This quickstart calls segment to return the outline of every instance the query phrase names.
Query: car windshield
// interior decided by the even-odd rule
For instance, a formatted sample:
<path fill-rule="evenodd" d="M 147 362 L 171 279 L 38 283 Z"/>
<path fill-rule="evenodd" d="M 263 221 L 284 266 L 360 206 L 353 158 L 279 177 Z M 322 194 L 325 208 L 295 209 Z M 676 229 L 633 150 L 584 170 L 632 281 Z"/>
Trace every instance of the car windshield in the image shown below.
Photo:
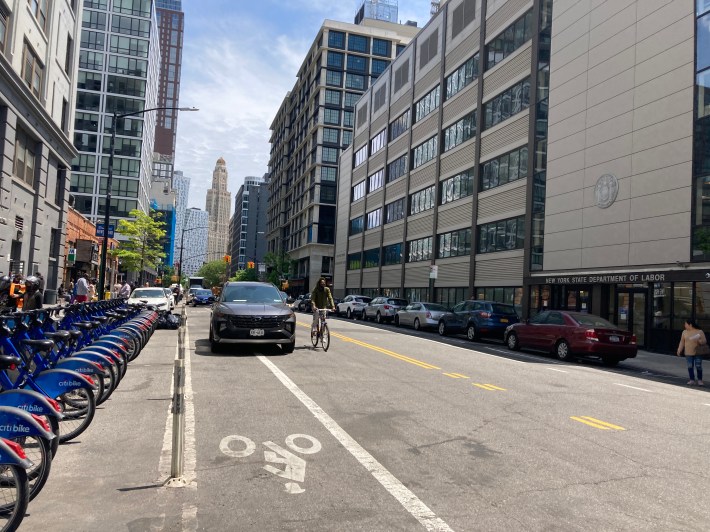
<path fill-rule="evenodd" d="M 136 289 L 133 293 L 131 297 L 135 299 L 140 298 L 165 298 L 165 293 L 160 289 Z"/>
<path fill-rule="evenodd" d="M 206 289 L 199 289 L 201 290 L 196 290 L 195 295 L 200 296 L 208 296 L 212 295 L 212 292 L 210 290 Z"/>
<path fill-rule="evenodd" d="M 446 307 L 443 306 L 438 304 L 431 304 L 427 303 L 425 304 L 424 304 L 427 310 L 432 311 L 447 311 Z"/>
<path fill-rule="evenodd" d="M 617 326 L 602 318 L 594 315 L 578 314 L 572 314 L 571 316 L 579 325 L 600 328 L 604 328 L 617 329 Z"/>
<path fill-rule="evenodd" d="M 278 291 L 275 287 L 266 285 L 229 285 L 224 288 L 221 300 L 223 302 L 246 303 L 262 303 L 266 304 L 277 303 L 282 303 L 283 301 Z"/>
<path fill-rule="evenodd" d="M 517 316 L 517 314 L 514 307 L 509 305 L 501 304 L 496 304 L 492 304 L 492 309 L 495 314 L 512 315 Z"/>
<path fill-rule="evenodd" d="M 405 306 L 409 303 L 406 300 L 402 299 L 389 299 L 387 302 L 388 304 L 398 306 Z"/>

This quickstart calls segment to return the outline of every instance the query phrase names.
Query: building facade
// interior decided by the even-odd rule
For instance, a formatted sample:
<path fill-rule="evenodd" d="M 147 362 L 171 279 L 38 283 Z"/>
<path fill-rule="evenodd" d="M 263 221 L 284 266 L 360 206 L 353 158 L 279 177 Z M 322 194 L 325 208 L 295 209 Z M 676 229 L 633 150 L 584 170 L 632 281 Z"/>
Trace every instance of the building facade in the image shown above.
<path fill-rule="evenodd" d="M 103 239 L 96 236 L 96 225 L 72 207 L 69 207 L 67 213 L 65 245 L 62 250 L 62 255 L 64 259 L 64 268 L 59 280 L 67 290 L 71 281 L 75 282 L 81 273 L 86 273 L 89 279 L 98 279 L 100 265 L 99 261 Z M 124 281 L 123 276 L 118 274 L 119 259 L 107 255 L 106 286 L 112 286 L 118 281 Z M 108 249 L 114 249 L 119 245 L 116 239 L 108 238 Z M 52 289 L 56 287 L 47 286 Z"/>
<path fill-rule="evenodd" d="M 266 220 L 268 201 L 268 181 L 266 177 L 250 177 L 245 178 L 235 197 L 235 208 L 230 224 L 230 244 L 231 266 L 230 275 L 234 275 L 236 271 L 245 269 L 248 262 L 254 262 L 256 267 L 263 263 L 263 259 L 266 252 Z"/>
<path fill-rule="evenodd" d="M 178 260 L 182 259 L 181 264 L 181 274 L 188 276 L 193 275 L 198 272 L 203 265 L 208 261 L 208 247 L 209 213 L 200 209 L 194 208 L 188 208 L 185 214 L 184 231 L 182 232 L 181 239 L 184 244 L 180 255 L 178 253 Z"/>
<path fill-rule="evenodd" d="M 159 47 L 161 52 L 160 80 L 159 81 L 157 106 L 161 108 L 179 108 L 180 79 L 184 28 L 184 17 L 181 0 L 155 0 Z M 156 112 L 156 117 L 153 176 L 171 179 L 174 169 L 174 164 L 178 111 L 174 109 L 162 109 Z"/>
<path fill-rule="evenodd" d="M 207 261 L 223 260 L 224 256 L 229 253 L 230 247 L 229 241 L 230 223 L 231 195 L 227 190 L 228 182 L 228 174 L 225 160 L 220 157 L 217 162 L 213 172 L 212 187 L 207 191 L 206 210 L 209 214 L 209 231 L 207 249 Z"/>
<path fill-rule="evenodd" d="M 119 117 L 116 122 L 110 214 L 111 222 L 117 226 L 118 219 L 129 217 L 130 210 L 137 209 L 148 212 L 154 148 L 156 116 L 154 112 L 141 113 L 157 105 L 158 83 L 160 68 L 160 54 L 154 4 L 151 0 L 85 0 L 83 4 L 76 112 L 74 116 L 74 144 L 80 155 L 72 162 L 71 192 L 75 199 L 75 209 L 93 220 L 103 221 L 106 207 L 106 188 L 111 148 L 111 133 L 114 114 L 138 113 L 129 117 Z"/>
<path fill-rule="evenodd" d="M 173 262 L 174 266 L 179 259 L 181 251 L 181 245 L 182 231 L 184 226 L 187 209 L 190 184 L 190 178 L 185 176 L 182 171 L 174 171 L 172 179 L 172 187 L 176 194 L 175 207 L 175 257 Z"/>
<path fill-rule="evenodd" d="M 47 289 L 57 289 L 63 270 L 68 204 L 68 169 L 77 152 L 72 145 L 73 127 L 71 118 L 74 112 L 77 71 L 78 38 L 81 13 L 76 12 L 76 2 L 57 0 L 53 2 L 10 2 L 0 0 L 0 168 L 0 270 L 5 274 L 11 272 L 27 275 L 40 272 L 45 276 Z"/>
<path fill-rule="evenodd" d="M 710 145 L 709 125 L 710 3 L 681 0 L 602 2 L 547 0 L 449 0 L 357 104 L 355 141 L 340 158 L 335 293 L 396 294 L 412 300 L 434 300 L 450 306 L 465 298 L 482 298 L 515 304 L 525 318 L 549 308 L 595 313 L 635 333 L 640 346 L 663 351 L 674 350 L 685 318 L 692 317 L 705 326 L 710 325 L 710 268 L 706 243 Z"/>
<path fill-rule="evenodd" d="M 267 251 L 282 255 L 288 254 L 298 267 L 289 281 L 293 292 L 306 292 L 314 279 L 324 276 L 332 279 L 335 236 L 335 218 L 338 160 L 341 150 L 352 143 L 355 103 L 418 31 L 416 27 L 365 18 L 357 25 L 326 20 L 320 29 L 298 73 L 298 80 L 283 102 L 272 123 L 271 150 L 269 166 L 270 177 L 267 240 Z"/>
<path fill-rule="evenodd" d="M 177 198 L 177 193 L 172 187 L 172 179 L 154 178 L 151 184 L 150 201 L 151 199 L 151 210 L 154 211 L 154 217 L 164 224 L 163 229 L 165 233 L 163 244 L 163 251 L 165 254 L 161 261 L 161 265 L 172 267 L 175 260 L 176 220 Z"/>

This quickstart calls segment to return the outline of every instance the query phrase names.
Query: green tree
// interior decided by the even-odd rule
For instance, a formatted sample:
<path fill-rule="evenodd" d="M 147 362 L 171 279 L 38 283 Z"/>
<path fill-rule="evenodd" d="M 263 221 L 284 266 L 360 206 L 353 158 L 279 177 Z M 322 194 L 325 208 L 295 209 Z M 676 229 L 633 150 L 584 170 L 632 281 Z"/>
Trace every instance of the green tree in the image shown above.
<path fill-rule="evenodd" d="M 266 278 L 280 289 L 282 281 L 288 278 L 288 277 L 294 269 L 289 255 L 284 253 L 280 255 L 270 252 L 265 254 L 263 260 L 269 272 Z"/>
<path fill-rule="evenodd" d="M 243 270 L 238 270 L 234 276 L 230 278 L 230 281 L 258 281 L 259 277 L 258 272 L 253 268 L 248 268 Z"/>
<path fill-rule="evenodd" d="M 165 256 L 161 245 L 166 233 L 163 228 L 165 223 L 139 210 L 135 209 L 128 213 L 132 220 L 120 219 L 117 230 L 126 240 L 120 241 L 119 247 L 114 251 L 113 255 L 117 256 L 121 261 L 123 268 L 128 271 L 139 271 L 139 284 L 143 284 L 143 273 L 146 268 L 156 269 L 159 260 Z"/>
<path fill-rule="evenodd" d="M 226 264 L 224 260 L 221 259 L 205 263 L 196 274 L 198 276 L 204 277 L 205 284 L 210 287 L 218 286 L 222 284 L 226 278 Z"/>

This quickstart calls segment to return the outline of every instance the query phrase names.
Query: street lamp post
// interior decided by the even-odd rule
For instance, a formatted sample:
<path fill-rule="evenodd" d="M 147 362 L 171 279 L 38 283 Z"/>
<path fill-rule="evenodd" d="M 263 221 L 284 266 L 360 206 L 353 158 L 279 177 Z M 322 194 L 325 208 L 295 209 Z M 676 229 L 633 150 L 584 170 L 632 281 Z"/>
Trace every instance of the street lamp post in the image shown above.
<path fill-rule="evenodd" d="M 109 158 L 104 221 L 104 229 L 102 245 L 99 280 L 99 299 L 103 301 L 105 294 L 106 265 L 110 216 L 110 209 L 112 193 L 112 187 L 114 155 L 117 119 L 137 115 L 141 115 L 149 111 L 164 110 L 191 111 L 198 111 L 199 109 L 195 108 L 173 107 L 156 107 L 134 112 L 119 114 L 114 110 L 113 115 L 109 151 Z"/>

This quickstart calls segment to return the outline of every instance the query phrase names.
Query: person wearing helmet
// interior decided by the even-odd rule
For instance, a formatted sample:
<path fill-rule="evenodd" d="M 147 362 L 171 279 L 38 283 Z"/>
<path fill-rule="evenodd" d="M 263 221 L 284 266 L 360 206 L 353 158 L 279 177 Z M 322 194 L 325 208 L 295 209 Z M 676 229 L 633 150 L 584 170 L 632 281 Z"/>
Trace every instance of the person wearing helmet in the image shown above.
<path fill-rule="evenodd" d="M 28 276 L 25 281 L 25 292 L 22 306 L 23 310 L 36 310 L 42 308 L 42 293 L 40 289 L 40 280 L 34 276 Z"/>
<path fill-rule="evenodd" d="M 4 276 L 0 278 L 0 313 L 5 312 L 10 310 L 15 306 L 11 303 L 10 294 L 10 287 L 12 283 L 12 278 L 8 276 Z"/>
<path fill-rule="evenodd" d="M 21 311 L 23 307 L 23 297 L 25 292 L 25 288 L 22 282 L 22 275 L 16 274 L 13 278 L 12 282 L 10 286 L 10 291 L 9 295 L 10 297 L 11 305 L 16 311 Z"/>

